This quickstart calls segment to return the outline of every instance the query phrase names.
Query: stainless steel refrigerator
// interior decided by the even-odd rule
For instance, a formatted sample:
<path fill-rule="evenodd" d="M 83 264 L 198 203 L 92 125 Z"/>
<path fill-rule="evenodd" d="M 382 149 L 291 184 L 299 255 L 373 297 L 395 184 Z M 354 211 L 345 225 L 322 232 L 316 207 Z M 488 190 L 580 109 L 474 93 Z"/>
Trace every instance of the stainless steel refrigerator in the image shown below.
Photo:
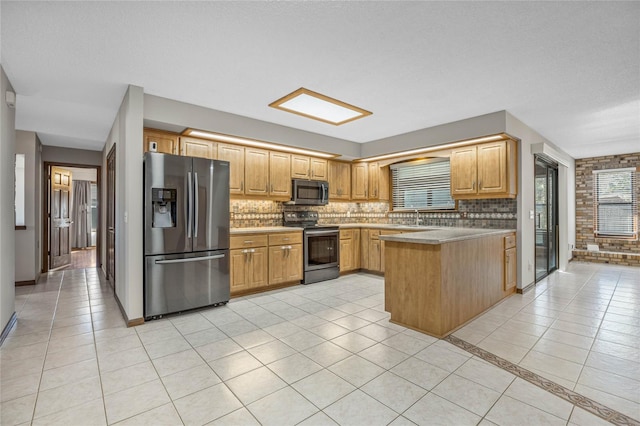
<path fill-rule="evenodd" d="M 227 302 L 230 296 L 229 251 L 229 162 L 148 152 L 144 156 L 144 252 L 145 256 L 144 297 L 144 316 L 149 319 L 162 315 Z"/>

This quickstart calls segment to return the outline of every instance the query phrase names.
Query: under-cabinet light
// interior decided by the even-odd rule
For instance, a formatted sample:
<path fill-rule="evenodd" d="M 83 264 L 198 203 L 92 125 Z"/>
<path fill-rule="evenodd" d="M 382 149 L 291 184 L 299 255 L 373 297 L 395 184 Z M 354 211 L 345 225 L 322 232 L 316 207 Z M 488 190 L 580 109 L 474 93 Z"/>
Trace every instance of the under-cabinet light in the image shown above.
<path fill-rule="evenodd" d="M 338 126 L 372 114 L 371 112 L 310 90 L 301 88 L 268 105 L 274 108 Z"/>
<path fill-rule="evenodd" d="M 337 154 L 329 153 L 318 151 L 299 148 L 251 139 L 240 137 L 205 131 L 192 129 L 188 128 L 181 134 L 188 136 L 198 137 L 220 142 L 226 142 L 249 146 L 276 150 L 293 153 L 320 157 L 327 158 L 334 158 L 340 156 Z"/>
<path fill-rule="evenodd" d="M 442 145 L 439 145 L 422 148 L 398 152 L 354 160 L 358 162 L 373 161 L 407 156 L 409 155 L 420 154 L 468 145 L 470 144 L 495 141 L 508 139 L 508 136 L 503 134 L 495 135 L 477 138 L 459 141 Z"/>

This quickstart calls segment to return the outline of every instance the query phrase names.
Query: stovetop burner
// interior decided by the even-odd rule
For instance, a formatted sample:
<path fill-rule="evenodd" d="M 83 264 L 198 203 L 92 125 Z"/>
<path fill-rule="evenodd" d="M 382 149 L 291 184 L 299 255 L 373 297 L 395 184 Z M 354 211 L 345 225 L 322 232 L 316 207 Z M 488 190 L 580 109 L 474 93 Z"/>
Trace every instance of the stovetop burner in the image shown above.
<path fill-rule="evenodd" d="M 318 229 L 320 228 L 325 229 L 338 229 L 338 227 L 333 225 L 320 225 L 317 223 L 319 218 L 318 212 L 314 211 L 284 211 L 283 216 L 284 226 L 297 227 L 302 227 L 306 229 L 311 229 L 309 228 Z"/>

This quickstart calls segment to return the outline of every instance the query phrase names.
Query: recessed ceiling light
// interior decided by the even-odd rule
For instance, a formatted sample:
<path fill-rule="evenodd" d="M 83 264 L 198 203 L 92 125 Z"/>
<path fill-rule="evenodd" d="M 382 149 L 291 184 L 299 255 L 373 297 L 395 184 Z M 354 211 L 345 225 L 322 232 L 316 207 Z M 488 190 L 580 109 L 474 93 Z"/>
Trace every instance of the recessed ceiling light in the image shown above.
<path fill-rule="evenodd" d="M 301 88 L 268 105 L 277 109 L 289 112 L 337 126 L 373 114 L 366 110 L 309 90 L 304 88 Z"/>

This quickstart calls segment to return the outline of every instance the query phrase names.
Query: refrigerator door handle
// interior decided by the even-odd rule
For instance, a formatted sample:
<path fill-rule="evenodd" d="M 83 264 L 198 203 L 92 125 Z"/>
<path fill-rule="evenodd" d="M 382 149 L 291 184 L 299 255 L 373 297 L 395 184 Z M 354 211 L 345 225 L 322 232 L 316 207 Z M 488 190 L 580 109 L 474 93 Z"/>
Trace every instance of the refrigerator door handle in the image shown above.
<path fill-rule="evenodd" d="M 199 261 L 208 260 L 212 260 L 224 258 L 225 256 L 223 253 L 218 255 L 206 256 L 200 257 L 186 258 L 180 259 L 158 260 L 155 261 L 155 264 L 166 264 L 183 263 Z"/>
<path fill-rule="evenodd" d="M 186 222 L 187 232 L 187 238 L 191 238 L 192 223 L 193 209 L 193 189 L 191 181 L 191 172 L 187 172 L 188 184 L 188 211 L 187 215 L 188 219 Z"/>
<path fill-rule="evenodd" d="M 194 238 L 198 237 L 199 206 L 199 202 L 198 179 L 198 173 L 194 171 L 194 203 L 195 201 L 194 212 L 195 216 L 194 223 Z"/>

